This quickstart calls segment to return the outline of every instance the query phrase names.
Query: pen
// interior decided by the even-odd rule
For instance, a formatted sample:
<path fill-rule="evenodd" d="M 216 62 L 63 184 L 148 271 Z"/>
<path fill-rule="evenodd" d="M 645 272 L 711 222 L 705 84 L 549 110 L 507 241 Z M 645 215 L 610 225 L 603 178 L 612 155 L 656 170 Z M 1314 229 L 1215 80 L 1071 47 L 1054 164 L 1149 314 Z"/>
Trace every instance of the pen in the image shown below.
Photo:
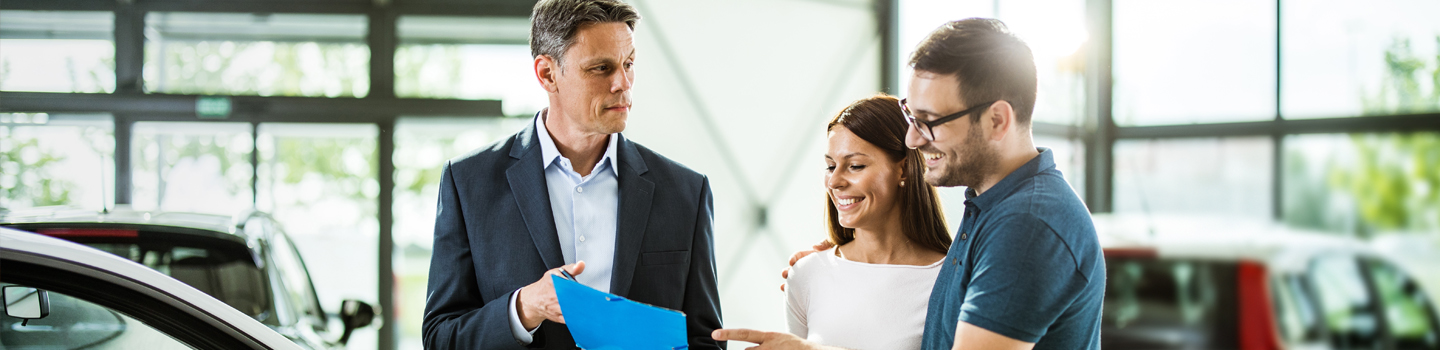
<path fill-rule="evenodd" d="M 563 276 L 565 278 L 569 280 L 576 281 L 575 277 L 569 273 L 564 268 L 560 268 L 560 272 Z"/>

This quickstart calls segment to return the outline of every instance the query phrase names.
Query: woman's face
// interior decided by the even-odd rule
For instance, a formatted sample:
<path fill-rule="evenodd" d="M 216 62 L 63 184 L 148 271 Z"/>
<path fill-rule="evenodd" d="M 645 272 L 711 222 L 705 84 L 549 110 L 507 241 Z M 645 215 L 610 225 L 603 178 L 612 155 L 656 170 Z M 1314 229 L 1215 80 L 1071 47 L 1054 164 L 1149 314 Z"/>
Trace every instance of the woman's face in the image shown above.
<path fill-rule="evenodd" d="M 903 173 L 900 160 L 892 160 L 883 150 L 859 137 L 844 126 L 837 126 L 829 132 L 828 150 L 824 158 L 827 164 L 826 185 L 830 199 L 837 210 L 840 225 L 847 228 L 878 228 L 890 218 L 899 215 L 898 196 Z"/>

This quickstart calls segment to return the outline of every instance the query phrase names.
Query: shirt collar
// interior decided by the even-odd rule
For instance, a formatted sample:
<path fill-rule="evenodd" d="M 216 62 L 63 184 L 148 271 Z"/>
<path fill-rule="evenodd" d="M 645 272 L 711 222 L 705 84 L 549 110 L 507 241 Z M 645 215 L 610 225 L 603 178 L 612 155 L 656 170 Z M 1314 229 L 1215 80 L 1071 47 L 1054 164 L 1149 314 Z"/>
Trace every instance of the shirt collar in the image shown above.
<path fill-rule="evenodd" d="M 982 194 L 977 195 L 974 189 L 968 188 L 965 192 L 966 201 L 975 205 L 983 211 L 1009 196 L 1020 184 L 1044 171 L 1055 168 L 1055 164 L 1053 160 L 1053 153 L 1049 148 L 1037 147 L 1039 154 L 1020 167 L 1015 170 Z"/>
<path fill-rule="evenodd" d="M 537 113 L 536 122 L 536 129 L 540 142 L 543 164 L 548 167 L 557 162 L 563 157 L 560 153 L 544 122 L 548 114 L 548 108 Z M 596 170 L 603 168 L 608 168 L 618 178 L 618 171 L 616 161 L 615 163 L 617 146 L 618 133 L 608 136 L 608 143 L 605 151 L 602 157 L 596 165 Z M 607 164 L 610 166 L 602 167 Z"/>

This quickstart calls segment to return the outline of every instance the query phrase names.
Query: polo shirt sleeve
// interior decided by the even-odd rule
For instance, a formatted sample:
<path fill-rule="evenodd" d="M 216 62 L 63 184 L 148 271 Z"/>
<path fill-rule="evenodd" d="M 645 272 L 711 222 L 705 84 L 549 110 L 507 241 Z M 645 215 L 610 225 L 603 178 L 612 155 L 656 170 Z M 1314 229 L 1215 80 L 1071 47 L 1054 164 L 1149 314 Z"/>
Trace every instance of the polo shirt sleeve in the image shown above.
<path fill-rule="evenodd" d="M 986 225 L 989 232 L 976 236 L 972 273 L 958 320 L 1013 339 L 1031 343 L 1037 343 L 1047 330 L 1078 297 L 1088 283 L 1087 277 L 1078 271 L 1075 258 L 1064 240 L 1051 228 L 1034 215 L 1018 214 L 1000 218 Z"/>

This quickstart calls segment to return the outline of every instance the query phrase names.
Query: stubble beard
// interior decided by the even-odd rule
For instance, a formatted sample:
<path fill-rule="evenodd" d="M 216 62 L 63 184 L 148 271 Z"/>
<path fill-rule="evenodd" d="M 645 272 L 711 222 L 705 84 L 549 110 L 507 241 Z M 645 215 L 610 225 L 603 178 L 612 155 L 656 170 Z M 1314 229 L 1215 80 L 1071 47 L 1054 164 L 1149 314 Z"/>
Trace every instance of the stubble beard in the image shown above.
<path fill-rule="evenodd" d="M 970 128 L 962 145 L 965 152 L 960 160 L 953 157 L 945 157 L 944 171 L 933 178 L 927 173 L 926 179 L 929 184 L 939 187 L 974 187 L 982 183 L 985 178 L 996 166 L 999 156 L 993 146 L 984 141 L 979 128 Z"/>

